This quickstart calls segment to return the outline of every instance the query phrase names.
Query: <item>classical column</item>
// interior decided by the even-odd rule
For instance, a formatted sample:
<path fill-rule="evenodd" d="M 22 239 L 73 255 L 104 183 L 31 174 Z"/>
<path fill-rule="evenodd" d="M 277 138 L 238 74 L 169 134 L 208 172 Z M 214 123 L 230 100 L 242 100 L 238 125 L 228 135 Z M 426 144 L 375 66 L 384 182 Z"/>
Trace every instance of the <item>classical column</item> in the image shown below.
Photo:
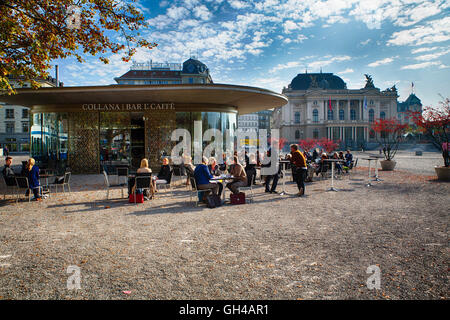
<path fill-rule="evenodd" d="M 351 118 L 350 117 L 350 101 L 348 98 L 347 103 L 347 113 L 346 118 L 348 122 Z"/>

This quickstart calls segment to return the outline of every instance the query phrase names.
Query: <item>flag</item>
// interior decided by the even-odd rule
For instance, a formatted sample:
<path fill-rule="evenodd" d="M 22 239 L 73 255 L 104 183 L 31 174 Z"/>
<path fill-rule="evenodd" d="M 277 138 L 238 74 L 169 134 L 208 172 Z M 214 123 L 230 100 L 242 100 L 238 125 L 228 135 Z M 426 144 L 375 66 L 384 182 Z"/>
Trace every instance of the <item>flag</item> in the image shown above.
<path fill-rule="evenodd" d="M 412 81 L 412 87 L 414 87 L 414 83 Z"/>
<path fill-rule="evenodd" d="M 329 110 L 333 111 L 332 110 L 332 108 L 331 97 L 329 99 Z"/>
<path fill-rule="evenodd" d="M 364 105 L 364 109 L 367 110 L 367 100 L 366 96 L 364 96 L 364 100 L 363 105 Z"/>

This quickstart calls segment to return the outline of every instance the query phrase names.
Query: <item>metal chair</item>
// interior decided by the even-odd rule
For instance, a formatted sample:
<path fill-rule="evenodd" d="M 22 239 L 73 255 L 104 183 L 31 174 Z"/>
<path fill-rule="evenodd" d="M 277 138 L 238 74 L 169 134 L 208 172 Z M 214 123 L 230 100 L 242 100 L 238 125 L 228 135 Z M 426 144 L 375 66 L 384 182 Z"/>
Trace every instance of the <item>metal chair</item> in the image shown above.
<path fill-rule="evenodd" d="M 17 193 L 15 192 L 16 186 L 16 182 L 14 179 L 14 185 L 7 185 L 7 184 L 4 178 L 3 174 L 1 174 L 0 181 L 0 189 L 3 190 L 4 200 L 6 199 L 6 195 L 14 195 Z"/>
<path fill-rule="evenodd" d="M 26 177 L 17 177 L 15 178 L 16 182 L 16 194 L 17 198 L 16 199 L 16 203 L 18 203 L 20 195 L 19 193 L 21 189 L 22 190 L 28 191 L 28 200 L 30 203 L 31 199 L 32 190 L 29 186 L 28 178 Z"/>
<path fill-rule="evenodd" d="M 173 170 L 171 170 L 169 175 L 168 180 L 161 179 L 157 179 L 156 178 L 155 183 L 157 187 L 159 185 L 164 186 L 165 189 L 169 189 L 172 193 L 171 184 L 173 174 Z"/>
<path fill-rule="evenodd" d="M 129 172 L 129 171 L 127 167 L 117 167 L 117 184 L 120 184 L 120 177 L 125 177 L 126 181 L 125 183 L 127 183 Z"/>
<path fill-rule="evenodd" d="M 137 205 L 136 200 L 136 193 L 137 189 L 142 189 L 142 191 L 147 190 L 151 190 L 151 179 L 152 181 L 151 173 L 150 175 L 136 176 L 135 183 L 134 192 L 134 197 L 135 205 Z"/>
<path fill-rule="evenodd" d="M 249 201 L 253 203 L 254 203 L 254 197 L 253 188 L 253 184 L 252 182 L 249 184 L 246 185 L 248 186 L 240 187 L 239 188 L 240 193 L 242 191 L 250 190 L 250 196 Z M 226 187 L 225 189 L 224 187 L 224 193 L 225 191 Z"/>
<path fill-rule="evenodd" d="M 122 199 L 123 197 L 123 190 L 126 185 L 127 184 L 110 184 L 106 171 L 103 171 L 104 178 L 107 195 L 107 201 L 109 198 L 109 190 L 111 189 L 115 189 L 119 188 L 121 189 Z"/>

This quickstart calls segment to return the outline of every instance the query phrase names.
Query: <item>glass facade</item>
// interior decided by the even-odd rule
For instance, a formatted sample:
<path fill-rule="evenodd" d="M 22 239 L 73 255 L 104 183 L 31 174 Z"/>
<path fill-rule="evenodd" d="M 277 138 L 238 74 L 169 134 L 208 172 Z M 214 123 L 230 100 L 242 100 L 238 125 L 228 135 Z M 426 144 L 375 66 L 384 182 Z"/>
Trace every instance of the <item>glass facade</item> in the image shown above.
<path fill-rule="evenodd" d="M 105 167 L 109 172 L 118 166 L 127 166 L 131 169 L 137 169 L 142 158 L 149 158 L 151 166 L 158 167 L 160 158 L 170 154 L 172 148 L 177 142 L 171 142 L 172 130 L 183 128 L 188 130 L 191 135 L 192 156 L 194 145 L 194 122 L 199 121 L 202 137 L 207 129 L 219 129 L 222 133 L 224 151 L 227 149 L 226 142 L 234 143 L 237 126 L 237 114 L 232 112 L 179 112 L 171 113 L 164 111 L 157 114 L 138 112 L 35 113 L 32 117 L 30 155 L 37 160 L 40 166 L 62 168 L 69 166 L 74 173 L 95 173 Z M 203 141 L 203 148 L 211 142 Z M 89 166 L 89 172 L 81 172 Z"/>

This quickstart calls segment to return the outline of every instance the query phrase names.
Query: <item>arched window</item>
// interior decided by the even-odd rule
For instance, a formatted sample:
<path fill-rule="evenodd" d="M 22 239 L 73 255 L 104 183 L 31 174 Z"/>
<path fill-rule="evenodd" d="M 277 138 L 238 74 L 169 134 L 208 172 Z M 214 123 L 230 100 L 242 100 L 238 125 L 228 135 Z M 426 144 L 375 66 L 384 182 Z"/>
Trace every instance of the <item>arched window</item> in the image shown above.
<path fill-rule="evenodd" d="M 369 122 L 372 123 L 374 122 L 374 115 L 375 117 L 374 112 L 374 111 L 375 110 L 371 109 L 369 111 Z"/>
<path fill-rule="evenodd" d="M 327 118 L 329 120 L 333 120 L 333 110 L 328 109 Z"/>
<path fill-rule="evenodd" d="M 345 110 L 341 109 L 339 111 L 339 120 L 345 120 L 345 116 L 344 111 Z"/>
<path fill-rule="evenodd" d="M 383 119 L 383 121 L 386 117 L 386 115 L 384 111 L 380 112 L 380 119 Z"/>
<path fill-rule="evenodd" d="M 313 112 L 313 122 L 319 122 L 319 114 L 317 109 L 314 109 Z"/>
<path fill-rule="evenodd" d="M 319 137 L 319 130 L 318 129 L 314 129 L 313 132 L 313 137 L 314 139 L 318 139 Z"/>
<path fill-rule="evenodd" d="M 356 113 L 355 109 L 351 109 L 350 112 L 351 120 L 356 120 Z"/>
<path fill-rule="evenodd" d="M 300 123 L 300 112 L 295 112 L 295 123 Z"/>
<path fill-rule="evenodd" d="M 371 139 L 375 139 L 375 131 L 374 130 L 370 130 L 369 134 L 369 138 Z"/>
<path fill-rule="evenodd" d="M 300 139 L 300 132 L 301 131 L 297 130 L 295 132 L 295 139 Z"/>

